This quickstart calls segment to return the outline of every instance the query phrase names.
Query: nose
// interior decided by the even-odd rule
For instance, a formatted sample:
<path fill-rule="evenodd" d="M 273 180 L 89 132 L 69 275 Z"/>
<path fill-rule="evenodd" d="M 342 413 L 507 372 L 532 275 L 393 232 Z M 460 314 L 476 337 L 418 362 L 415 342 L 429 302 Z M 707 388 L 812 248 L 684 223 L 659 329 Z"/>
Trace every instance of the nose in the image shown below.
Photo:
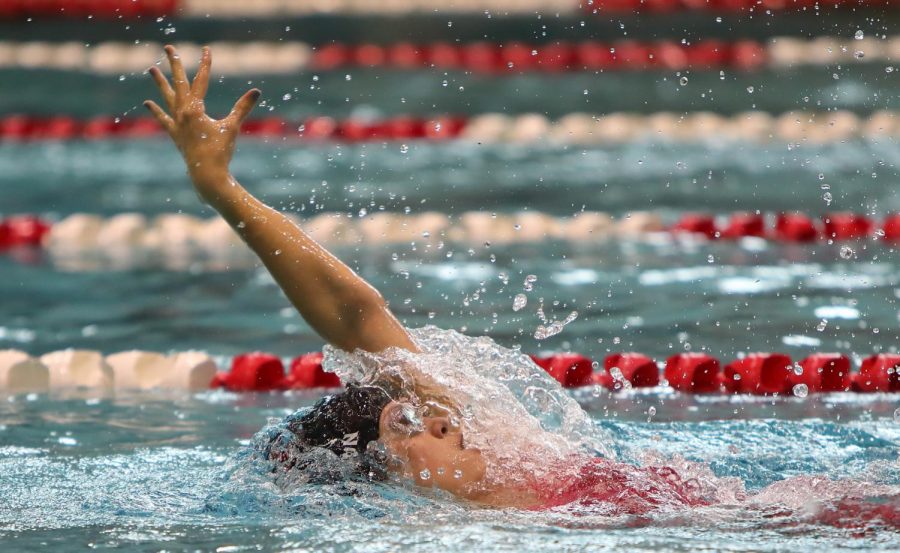
<path fill-rule="evenodd" d="M 427 420 L 426 425 L 427 429 L 434 437 L 442 439 L 449 435 L 451 431 L 451 424 L 448 417 L 431 417 Z"/>

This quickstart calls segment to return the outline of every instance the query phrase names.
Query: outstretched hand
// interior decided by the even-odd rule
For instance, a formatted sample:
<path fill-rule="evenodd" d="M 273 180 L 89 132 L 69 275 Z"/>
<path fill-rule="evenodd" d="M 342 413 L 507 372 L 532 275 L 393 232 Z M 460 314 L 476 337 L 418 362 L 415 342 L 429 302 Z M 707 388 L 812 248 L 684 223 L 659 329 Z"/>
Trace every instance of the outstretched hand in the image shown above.
<path fill-rule="evenodd" d="M 232 110 L 225 118 L 217 120 L 210 117 L 205 110 L 204 100 L 208 88 L 211 65 L 211 51 L 204 46 L 199 68 L 192 83 L 188 79 L 179 55 L 173 46 L 169 45 L 164 48 L 172 71 L 172 85 L 157 67 L 151 67 L 148 71 L 156 83 L 168 109 L 168 113 L 153 101 L 148 100 L 143 103 L 167 131 L 184 157 L 189 172 L 199 192 L 204 193 L 204 189 L 221 182 L 228 173 L 228 167 L 234 151 L 236 140 L 242 123 L 252 110 L 261 95 L 258 89 L 251 89 L 238 99 Z"/>

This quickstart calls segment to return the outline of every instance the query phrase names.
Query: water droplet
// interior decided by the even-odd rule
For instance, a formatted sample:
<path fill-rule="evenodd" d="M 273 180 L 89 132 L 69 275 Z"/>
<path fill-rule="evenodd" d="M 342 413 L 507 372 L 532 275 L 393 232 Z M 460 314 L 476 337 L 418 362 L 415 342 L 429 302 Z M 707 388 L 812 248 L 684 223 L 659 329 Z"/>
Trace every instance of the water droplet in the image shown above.
<path fill-rule="evenodd" d="M 707 256 L 707 262 L 711 264 L 715 262 L 715 259 L 713 255 L 711 254 Z"/>
<path fill-rule="evenodd" d="M 462 477 L 463 473 L 461 470 L 457 469 L 458 470 L 454 470 L 453 474 L 453 478 L 455 479 L 459 479 Z"/>
<path fill-rule="evenodd" d="M 512 309 L 516 312 L 524 308 L 527 304 L 527 295 L 520 293 L 515 296 L 513 303 Z"/>
<path fill-rule="evenodd" d="M 865 54 L 863 51 L 859 50 L 854 53 L 854 57 L 857 59 L 863 59 L 865 55 Z"/>
<path fill-rule="evenodd" d="M 404 154 L 406 154 L 409 150 L 409 146 L 406 144 L 401 144 L 400 148 L 400 152 Z"/>
<path fill-rule="evenodd" d="M 825 201 L 826 205 L 830 205 L 833 201 L 833 197 L 831 193 L 826 191 L 823 195 L 823 200 Z"/>
<path fill-rule="evenodd" d="M 655 407 L 654 406 L 650 406 L 648 409 L 648 415 L 651 417 L 656 415 L 657 411 Z"/>
<path fill-rule="evenodd" d="M 536 275 L 531 274 L 527 275 L 524 281 L 523 287 L 525 291 L 533 291 L 533 285 L 537 279 Z"/>
<path fill-rule="evenodd" d="M 420 479 L 423 480 L 429 480 L 431 476 L 431 472 L 427 469 L 423 469 L 419 474 Z"/>
<path fill-rule="evenodd" d="M 738 373 L 734 373 L 732 378 L 733 378 L 734 381 L 740 381 L 742 378 L 740 374 Z"/>
<path fill-rule="evenodd" d="M 277 249 L 274 251 L 274 255 L 276 256 L 281 255 L 282 251 L 281 249 Z"/>
<path fill-rule="evenodd" d="M 888 66 L 885 68 L 885 72 L 887 73 L 891 73 L 894 71 L 894 67 L 892 66 Z"/>
<path fill-rule="evenodd" d="M 864 38 L 864 32 L 861 30 L 857 30 L 854 35 L 854 38 L 857 40 L 863 40 Z"/>
<path fill-rule="evenodd" d="M 817 331 L 822 332 L 826 329 L 828 322 L 826 319 L 823 319 L 817 324 L 816 329 Z"/>
<path fill-rule="evenodd" d="M 350 74 L 346 74 L 345 77 L 345 81 L 350 81 L 352 80 L 352 76 Z"/>
<path fill-rule="evenodd" d="M 792 391 L 795 397 L 805 398 L 808 394 L 808 385 L 801 383 L 793 386 Z"/>
<path fill-rule="evenodd" d="M 846 259 L 850 259 L 855 256 L 855 251 L 850 247 L 845 245 L 840 248 L 839 254 L 841 258 Z"/>
<path fill-rule="evenodd" d="M 292 95 L 289 93 L 287 93 L 282 96 L 282 100 L 287 101 L 291 100 L 292 99 Z"/>
<path fill-rule="evenodd" d="M 688 79 L 686 76 L 682 76 L 679 80 L 679 84 L 682 86 L 686 86 L 688 83 Z"/>
<path fill-rule="evenodd" d="M 748 86 L 746 89 L 748 93 L 752 94 L 754 92 L 755 88 L 752 86 Z"/>
<path fill-rule="evenodd" d="M 893 416 L 894 422 L 900 424 L 900 407 L 899 407 L 894 411 Z"/>

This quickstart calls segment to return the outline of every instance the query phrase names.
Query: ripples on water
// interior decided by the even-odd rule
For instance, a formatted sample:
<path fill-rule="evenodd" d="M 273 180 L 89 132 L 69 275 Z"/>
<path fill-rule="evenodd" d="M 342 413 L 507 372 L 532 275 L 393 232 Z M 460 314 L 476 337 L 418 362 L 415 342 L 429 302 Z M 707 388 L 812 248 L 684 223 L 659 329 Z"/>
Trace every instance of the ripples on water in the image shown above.
<path fill-rule="evenodd" d="M 0 536 L 23 549 L 49 543 L 65 549 L 66 544 L 184 549 L 259 545 L 266 549 L 295 547 L 388 551 L 404 545 L 414 550 L 462 550 L 477 546 L 507 550 L 545 550 L 548 544 L 574 547 L 651 549 L 660 547 L 691 549 L 727 544 L 735 548 L 776 549 L 788 538 L 810 547 L 892 549 L 897 533 L 842 529 L 804 522 L 802 516 L 765 511 L 706 508 L 683 514 L 669 512 L 644 520 L 601 517 L 588 513 L 499 511 L 469 507 L 443 496 L 387 484 L 275 485 L 269 474 L 240 461 L 242 447 L 269 417 L 280 417 L 313 400 L 305 395 L 241 396 L 212 392 L 191 396 L 148 394 L 110 398 L 84 396 L 20 397 L 0 404 L 0 498 Z M 669 458 L 676 455 L 706 463 L 718 477 L 739 477 L 751 491 L 794 475 L 811 474 L 900 485 L 900 467 L 897 463 L 900 429 L 892 417 L 896 397 L 839 394 L 815 400 L 744 398 L 693 398 L 655 394 L 595 397 L 586 391 L 581 399 L 599 425 L 614 437 L 614 446 L 624 459 L 646 458 L 648 450 Z M 647 423 L 649 406 L 657 408 L 657 416 Z"/>
<path fill-rule="evenodd" d="M 209 392 L 195 396 L 19 397 L 0 403 L 0 539 L 18 549 L 83 546 L 176 549 L 227 547 L 275 549 L 410 550 L 682 549 L 781 549 L 788 538 L 798 550 L 850 548 L 892 550 L 897 533 L 848 530 L 811 524 L 782 513 L 712 508 L 636 521 L 560 512 L 532 513 L 471 508 L 447 498 L 389 485 L 281 486 L 238 461 L 241 450 L 270 417 L 281 417 L 313 400 L 305 395 L 241 396 Z M 542 244 L 501 247 L 453 245 L 434 253 L 405 246 L 350 248 L 338 252 L 380 288 L 409 327 L 429 324 L 483 334 L 527 351 L 569 349 L 600 358 L 609 350 L 640 350 L 660 358 L 677 351 L 706 351 L 724 358 L 745 350 L 783 350 L 798 359 L 810 351 L 835 350 L 857 355 L 896 348 L 898 283 L 894 248 L 865 242 L 848 261 L 836 245 L 782 246 L 749 241 L 736 248 L 725 244 Z M 278 147 L 247 141 L 235 167 L 247 186 L 281 208 L 307 213 L 328 209 L 356 213 L 360 207 L 461 212 L 471 209 L 510 210 L 534 206 L 563 217 L 583 208 L 621 213 L 631 209 L 800 209 L 816 214 L 825 210 L 818 173 L 827 173 L 835 209 L 884 212 L 900 207 L 894 188 L 897 151 L 893 144 L 861 141 L 829 146 L 644 144 L 603 148 L 453 146 L 457 167 L 447 170 L 447 148 L 419 143 L 404 154 L 397 145 Z M 72 273 L 61 260 L 21 253 L 0 259 L 0 345 L 39 353 L 70 346 L 103 350 L 201 348 L 223 356 L 256 348 L 287 356 L 322 347 L 263 270 L 251 267 L 212 271 L 201 262 L 166 269 L 166 260 L 151 260 L 132 268 L 97 267 Z M 655 393 L 615 396 L 575 393 L 622 459 L 638 463 L 651 451 L 706 463 L 718 478 L 739 477 L 750 492 L 795 475 L 814 474 L 899 485 L 897 396 L 835 396 L 782 399 L 685 397 Z M 0 151 L 0 187 L 17 193 L 4 195 L 6 212 L 202 212 L 173 148 L 161 141 L 140 142 L 6 145 Z M 557 336 L 534 340 L 539 305 L 551 321 L 579 313 Z M 530 292 L 521 285 L 528 274 L 536 277 Z M 520 310 L 512 309 L 519 293 L 528 300 Z"/>

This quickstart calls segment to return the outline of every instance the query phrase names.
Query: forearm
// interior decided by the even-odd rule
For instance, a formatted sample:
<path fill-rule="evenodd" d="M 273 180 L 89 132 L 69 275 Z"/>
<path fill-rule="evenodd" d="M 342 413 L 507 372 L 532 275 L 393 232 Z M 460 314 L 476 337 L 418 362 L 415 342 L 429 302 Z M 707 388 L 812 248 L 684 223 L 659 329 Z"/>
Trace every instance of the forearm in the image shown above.
<path fill-rule="evenodd" d="M 172 84 L 155 66 L 149 69 L 170 112 L 166 112 L 152 100 L 144 103 L 167 131 L 182 154 L 196 189 L 229 223 L 258 255 L 287 296 L 306 321 L 330 344 L 348 351 L 359 349 L 376 352 L 389 347 L 398 347 L 416 351 L 415 346 L 403 327 L 390 311 L 379 293 L 349 268 L 316 243 L 288 218 L 260 202 L 240 186 L 228 170 L 241 125 L 259 98 L 260 90 L 252 89 L 243 95 L 226 118 L 215 120 L 206 114 L 204 104 L 211 68 L 211 52 L 205 47 L 194 83 L 189 83 L 180 59 L 172 46 L 165 47 L 172 70 Z"/>
<path fill-rule="evenodd" d="M 210 175 L 192 175 L 198 192 L 216 209 L 260 258 L 293 305 L 320 336 L 334 346 L 350 351 L 358 348 L 369 351 L 380 351 L 388 347 L 399 347 L 415 351 L 415 347 L 405 329 L 390 312 L 380 293 L 338 259 L 312 239 L 288 217 L 263 203 L 249 193 L 226 171 Z"/>

